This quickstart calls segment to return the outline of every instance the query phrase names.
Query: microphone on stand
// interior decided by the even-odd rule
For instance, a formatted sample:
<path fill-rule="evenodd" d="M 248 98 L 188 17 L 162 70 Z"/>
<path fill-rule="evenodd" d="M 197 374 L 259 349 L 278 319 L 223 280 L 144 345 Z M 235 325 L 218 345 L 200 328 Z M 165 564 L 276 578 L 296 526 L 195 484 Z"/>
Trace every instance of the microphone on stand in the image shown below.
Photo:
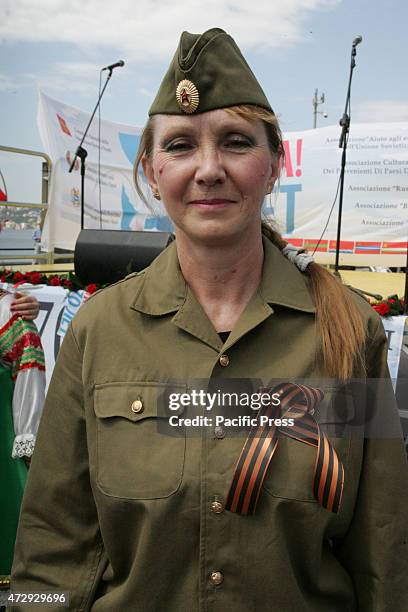
<path fill-rule="evenodd" d="M 101 73 L 104 70 L 110 70 L 102 90 L 99 94 L 98 100 L 86 127 L 79 145 L 78 146 L 73 160 L 68 171 L 70 174 L 75 166 L 76 159 L 79 157 L 81 161 L 81 230 L 84 230 L 84 207 L 85 209 L 84 200 L 85 178 L 85 160 L 87 156 L 87 151 L 82 146 L 84 142 L 97 109 L 98 109 L 101 100 L 107 86 L 112 76 L 112 70 L 116 67 L 121 67 L 125 64 L 123 60 L 119 60 L 119 61 L 101 69 Z"/>
<path fill-rule="evenodd" d="M 338 147 L 342 148 L 341 169 L 339 188 L 339 198 L 338 219 L 336 245 L 335 274 L 338 275 L 339 265 L 340 242 L 341 230 L 342 214 L 343 196 L 345 172 L 347 143 L 350 125 L 350 105 L 351 85 L 353 73 L 355 66 L 356 48 L 362 41 L 362 36 L 360 35 L 353 40 L 352 44 L 350 70 L 347 94 L 345 108 L 343 115 L 340 122 L 342 129 Z"/>
<path fill-rule="evenodd" d="M 111 71 L 112 70 L 115 68 L 119 67 L 123 67 L 125 64 L 126 63 L 122 60 L 117 61 L 119 62 L 114 63 L 103 68 L 102 67 L 102 71 L 109 70 Z"/>

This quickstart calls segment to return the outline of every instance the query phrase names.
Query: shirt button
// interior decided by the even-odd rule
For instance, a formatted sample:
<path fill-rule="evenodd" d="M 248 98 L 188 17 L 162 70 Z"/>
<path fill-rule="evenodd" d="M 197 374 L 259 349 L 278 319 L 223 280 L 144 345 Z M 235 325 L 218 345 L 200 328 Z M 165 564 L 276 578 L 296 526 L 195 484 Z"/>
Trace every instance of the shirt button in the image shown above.
<path fill-rule="evenodd" d="M 134 413 L 141 413 L 143 410 L 143 402 L 139 399 L 132 402 L 131 409 Z"/>
<path fill-rule="evenodd" d="M 213 501 L 210 506 L 211 511 L 214 513 L 219 514 L 223 512 L 224 510 L 223 504 L 219 501 Z"/>
<path fill-rule="evenodd" d="M 228 355 L 224 354 L 219 357 L 219 362 L 221 366 L 225 367 L 229 365 L 230 361 Z"/>
<path fill-rule="evenodd" d="M 214 429 L 214 434 L 217 439 L 223 439 L 225 436 L 225 431 L 223 427 L 221 426 L 216 426 Z"/>
<path fill-rule="evenodd" d="M 224 578 L 222 573 L 218 571 L 213 571 L 211 574 L 210 578 L 212 583 L 215 585 L 220 585 L 223 581 Z"/>

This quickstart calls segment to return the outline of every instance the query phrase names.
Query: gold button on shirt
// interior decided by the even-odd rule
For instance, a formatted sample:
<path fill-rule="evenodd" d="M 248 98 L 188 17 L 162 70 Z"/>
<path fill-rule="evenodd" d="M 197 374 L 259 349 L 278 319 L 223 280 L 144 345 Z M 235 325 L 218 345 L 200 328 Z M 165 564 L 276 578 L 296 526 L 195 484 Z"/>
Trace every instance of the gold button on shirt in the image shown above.
<path fill-rule="evenodd" d="M 218 514 L 222 513 L 224 510 L 223 504 L 221 502 L 217 501 L 213 501 L 210 506 L 212 512 Z"/>
<path fill-rule="evenodd" d="M 210 578 L 212 583 L 217 586 L 221 584 L 223 582 L 224 578 L 223 574 L 221 572 L 217 571 L 213 571 L 211 574 Z"/>
<path fill-rule="evenodd" d="M 225 429 L 221 426 L 216 426 L 214 429 L 214 434 L 217 439 L 223 439 L 225 436 Z"/>
<path fill-rule="evenodd" d="M 349 405 L 362 413 L 381 401 L 374 395 L 367 404 L 363 389 L 359 397 L 353 385 L 346 389 L 345 402 L 335 381 L 325 381 L 316 334 L 315 310 L 309 287 L 309 278 L 292 265 L 268 239 L 264 239 L 264 261 L 261 284 L 228 337 L 229 367 L 219 367 L 223 343 L 181 275 L 174 241 L 147 269 L 95 294 L 80 308 L 62 344 L 47 397 L 25 494 L 16 545 L 12 581 L 14 591 L 68 591 L 71 609 L 98 612 L 117 610 L 142 610 L 146 612 L 225 612 L 312 610 L 316 612 L 387 611 L 406 612 L 408 567 L 406 539 L 408 488 L 404 447 L 400 439 L 331 438 L 345 469 L 345 484 L 341 512 L 336 515 L 322 508 L 313 497 L 312 485 L 316 453 L 314 447 L 282 436 L 264 479 L 255 515 L 243 516 L 219 509 L 212 491 L 225 498 L 245 437 L 227 434 L 222 442 L 214 436 L 215 421 L 203 435 L 190 435 L 187 427 L 165 432 L 159 403 L 171 383 L 178 393 L 184 393 L 186 381 L 211 379 L 211 387 L 217 390 L 217 379 L 254 379 L 267 385 L 272 380 L 322 380 L 326 388 L 320 412 L 328 423 L 341 421 Z M 372 378 L 387 378 L 387 347 L 381 321 L 371 307 L 353 292 L 353 298 L 363 314 L 367 335 L 367 374 Z M 388 423 L 398 420 L 391 390 L 390 400 L 378 404 Z M 143 411 L 133 412 L 138 402 L 143 400 Z M 105 325 L 108 311 L 113 325 Z"/>
<path fill-rule="evenodd" d="M 224 354 L 220 356 L 219 361 L 220 365 L 224 367 L 228 366 L 230 362 L 228 355 Z"/>
<path fill-rule="evenodd" d="M 132 402 L 131 409 L 134 413 L 139 413 L 143 411 L 143 402 L 139 399 Z"/>

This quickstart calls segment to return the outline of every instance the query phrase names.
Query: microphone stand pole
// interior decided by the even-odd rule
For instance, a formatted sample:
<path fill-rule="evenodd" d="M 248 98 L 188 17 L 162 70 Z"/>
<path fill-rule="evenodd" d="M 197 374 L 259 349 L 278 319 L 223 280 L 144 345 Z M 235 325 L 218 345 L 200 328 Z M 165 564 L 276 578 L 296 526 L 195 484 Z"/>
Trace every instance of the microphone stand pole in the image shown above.
<path fill-rule="evenodd" d="M 346 160 L 346 155 L 348 138 L 350 123 L 350 104 L 351 84 L 353 72 L 355 66 L 356 46 L 353 42 L 352 46 L 350 71 L 345 108 L 343 115 L 339 122 L 342 127 L 342 129 L 338 147 L 343 149 L 341 163 L 340 187 L 339 196 L 338 222 L 337 227 L 336 251 L 335 264 L 335 274 L 339 277 L 339 256 L 340 246 L 341 224 L 342 218 L 343 196 Z"/>
<path fill-rule="evenodd" d="M 79 145 L 78 146 L 73 160 L 69 169 L 69 173 L 71 173 L 74 167 L 77 158 L 80 158 L 81 162 L 81 230 L 84 229 L 84 209 L 85 169 L 85 160 L 88 154 L 86 149 L 82 146 L 86 137 L 95 114 L 100 104 L 103 95 L 110 79 L 112 75 L 112 68 L 108 68 L 109 72 L 102 90 L 100 94 L 95 107 L 89 121 Z"/>

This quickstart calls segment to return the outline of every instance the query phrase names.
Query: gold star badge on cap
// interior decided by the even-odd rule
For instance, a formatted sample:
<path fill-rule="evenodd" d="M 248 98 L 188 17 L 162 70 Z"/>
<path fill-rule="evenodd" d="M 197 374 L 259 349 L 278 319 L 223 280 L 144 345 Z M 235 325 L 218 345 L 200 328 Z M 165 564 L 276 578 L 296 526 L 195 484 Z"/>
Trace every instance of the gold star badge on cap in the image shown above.
<path fill-rule="evenodd" d="M 186 79 L 180 81 L 177 87 L 176 92 L 176 97 L 178 104 L 183 111 L 188 114 L 194 113 L 198 107 L 199 103 L 199 94 L 197 88 L 194 83 Z"/>

